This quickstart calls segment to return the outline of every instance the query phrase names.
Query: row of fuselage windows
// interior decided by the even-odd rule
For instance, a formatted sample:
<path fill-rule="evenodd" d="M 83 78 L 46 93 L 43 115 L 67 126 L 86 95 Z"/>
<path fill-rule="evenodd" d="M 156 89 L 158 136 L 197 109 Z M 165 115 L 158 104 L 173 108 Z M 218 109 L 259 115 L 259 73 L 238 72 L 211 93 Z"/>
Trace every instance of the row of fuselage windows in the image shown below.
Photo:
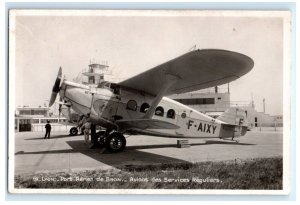
<path fill-rule="evenodd" d="M 129 100 L 127 103 L 126 109 L 134 111 L 137 111 L 138 108 L 137 103 L 135 100 Z M 154 114 L 158 116 L 164 117 L 164 108 L 162 106 L 158 106 L 156 109 Z M 143 103 L 140 107 L 139 111 L 142 113 L 146 113 L 150 106 L 148 103 Z M 169 109 L 166 114 L 167 119 L 168 118 L 175 119 L 175 110 L 171 109 Z"/>
<path fill-rule="evenodd" d="M 215 98 L 194 98 L 190 99 L 173 99 L 176 101 L 186 105 L 196 105 L 211 104 L 215 104 Z"/>

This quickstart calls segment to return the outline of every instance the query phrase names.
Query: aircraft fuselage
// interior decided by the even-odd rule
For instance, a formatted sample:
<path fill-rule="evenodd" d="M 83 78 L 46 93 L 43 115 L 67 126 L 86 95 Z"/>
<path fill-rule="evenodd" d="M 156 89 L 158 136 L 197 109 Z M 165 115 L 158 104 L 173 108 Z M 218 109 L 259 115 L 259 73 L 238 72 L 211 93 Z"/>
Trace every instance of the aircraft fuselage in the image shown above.
<path fill-rule="evenodd" d="M 80 115 L 87 115 L 89 112 L 92 119 L 96 119 L 98 125 L 106 127 L 117 120 L 127 120 L 143 118 L 152 102 L 154 101 L 155 97 L 145 93 L 121 87 L 112 87 L 111 84 L 98 88 L 88 86 L 67 81 L 64 81 L 60 90 L 60 95 L 65 101 L 70 102 L 73 109 Z M 126 130 L 132 132 L 136 131 L 140 133 L 159 136 L 187 138 L 227 138 L 238 137 L 235 134 L 237 127 L 227 126 L 226 123 L 203 114 L 198 111 L 166 97 L 163 97 L 158 106 L 152 118 L 168 122 L 180 127 L 177 129 L 160 129 Z"/>

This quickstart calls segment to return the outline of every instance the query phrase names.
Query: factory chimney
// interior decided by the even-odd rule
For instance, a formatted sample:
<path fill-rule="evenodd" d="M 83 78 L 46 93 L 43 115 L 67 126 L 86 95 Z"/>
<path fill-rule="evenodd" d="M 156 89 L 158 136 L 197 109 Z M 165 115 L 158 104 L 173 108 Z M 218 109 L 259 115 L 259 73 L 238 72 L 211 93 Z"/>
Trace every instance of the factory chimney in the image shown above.
<path fill-rule="evenodd" d="M 218 86 L 215 86 L 215 93 L 218 93 Z"/>
<path fill-rule="evenodd" d="M 229 84 L 228 82 L 228 86 L 227 90 L 228 88 L 228 92 L 230 95 L 230 91 Z"/>
<path fill-rule="evenodd" d="M 263 111 L 265 114 L 265 98 L 263 98 Z"/>

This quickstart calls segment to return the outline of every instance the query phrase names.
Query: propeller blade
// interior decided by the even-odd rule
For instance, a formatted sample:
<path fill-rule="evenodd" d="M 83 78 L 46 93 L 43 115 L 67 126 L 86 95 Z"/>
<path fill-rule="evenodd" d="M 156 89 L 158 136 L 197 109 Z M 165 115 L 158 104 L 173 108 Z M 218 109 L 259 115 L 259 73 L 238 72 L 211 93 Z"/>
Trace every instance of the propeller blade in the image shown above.
<path fill-rule="evenodd" d="M 59 119 L 60 119 L 62 108 L 62 104 L 59 104 L 59 110 L 58 108 L 59 114 Z"/>
<path fill-rule="evenodd" d="M 55 83 L 52 89 L 51 97 L 49 103 L 49 107 L 51 107 L 54 103 L 56 99 L 58 93 L 60 89 L 60 84 L 62 76 L 62 69 L 60 66 L 58 73 Z"/>
<path fill-rule="evenodd" d="M 61 110 L 62 105 L 59 105 L 59 118 L 60 120 Z"/>

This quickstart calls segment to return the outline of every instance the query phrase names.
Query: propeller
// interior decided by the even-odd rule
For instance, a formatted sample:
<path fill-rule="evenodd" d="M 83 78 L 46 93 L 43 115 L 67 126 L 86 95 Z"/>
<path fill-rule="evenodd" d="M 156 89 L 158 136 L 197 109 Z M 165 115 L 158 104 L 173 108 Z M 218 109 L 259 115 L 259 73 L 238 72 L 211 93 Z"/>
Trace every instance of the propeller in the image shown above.
<path fill-rule="evenodd" d="M 59 103 L 59 110 L 58 108 L 59 114 L 59 119 L 60 119 L 62 108 L 62 104 Z M 60 96 L 60 101 L 61 103 L 62 99 Z"/>
<path fill-rule="evenodd" d="M 54 103 L 56 99 L 58 93 L 60 89 L 60 84 L 62 76 L 62 69 L 60 66 L 56 80 L 52 89 L 51 97 L 49 103 L 49 107 L 51 107 Z"/>

